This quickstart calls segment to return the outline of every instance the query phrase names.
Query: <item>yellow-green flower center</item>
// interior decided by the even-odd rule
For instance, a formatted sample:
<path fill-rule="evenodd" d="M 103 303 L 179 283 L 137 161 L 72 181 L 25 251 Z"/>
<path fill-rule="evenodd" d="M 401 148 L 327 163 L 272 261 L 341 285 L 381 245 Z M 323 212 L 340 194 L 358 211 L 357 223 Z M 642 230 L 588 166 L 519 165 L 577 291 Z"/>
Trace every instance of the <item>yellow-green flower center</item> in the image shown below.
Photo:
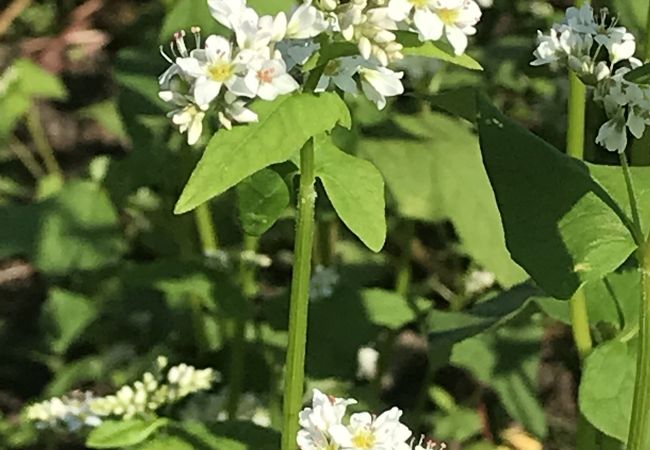
<path fill-rule="evenodd" d="M 373 447 L 376 440 L 374 434 L 369 430 L 364 430 L 359 432 L 353 437 L 352 442 L 356 448 L 365 449 L 369 449 Z"/>
<path fill-rule="evenodd" d="M 337 75 L 341 67 L 341 65 L 340 61 L 336 60 L 332 60 L 327 63 L 327 64 L 323 72 L 325 76 L 332 76 Z"/>
<path fill-rule="evenodd" d="M 410 3 L 414 5 L 417 8 L 423 8 L 427 6 L 428 0 L 410 0 Z"/>
<path fill-rule="evenodd" d="M 441 9 L 436 11 L 437 15 L 439 16 L 443 23 L 447 25 L 451 25 L 455 24 L 458 20 L 461 12 L 460 9 Z"/>
<path fill-rule="evenodd" d="M 210 76 L 214 81 L 223 82 L 229 79 L 234 73 L 234 69 L 233 65 L 227 62 L 220 62 L 209 67 L 209 72 Z"/>

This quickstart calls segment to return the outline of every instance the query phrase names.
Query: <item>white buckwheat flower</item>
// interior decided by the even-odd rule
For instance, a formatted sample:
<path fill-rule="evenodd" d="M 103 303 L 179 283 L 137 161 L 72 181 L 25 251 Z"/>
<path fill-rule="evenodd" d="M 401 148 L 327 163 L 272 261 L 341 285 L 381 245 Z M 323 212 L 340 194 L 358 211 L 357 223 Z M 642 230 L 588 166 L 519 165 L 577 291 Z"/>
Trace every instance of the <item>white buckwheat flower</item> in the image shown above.
<path fill-rule="evenodd" d="M 329 28 L 329 23 L 326 19 L 324 14 L 312 5 L 312 0 L 305 0 L 293 13 L 289 20 L 286 32 L 286 37 L 293 39 L 305 39 L 312 38 L 317 36 Z"/>
<path fill-rule="evenodd" d="M 208 5 L 213 18 L 218 22 L 230 29 L 234 29 L 238 27 L 241 21 L 249 8 L 246 6 L 246 0 L 208 0 Z"/>
<path fill-rule="evenodd" d="M 207 108 L 212 101 L 218 96 L 224 86 L 233 94 L 246 97 L 254 97 L 255 93 L 249 89 L 244 80 L 243 76 L 247 67 L 238 59 L 238 55 L 233 55 L 231 42 L 221 36 L 211 35 L 205 40 L 205 49 L 196 49 L 191 52 L 189 57 L 183 58 L 177 58 L 176 62 L 185 74 L 194 79 L 193 95 L 196 102 L 201 108 Z"/>
<path fill-rule="evenodd" d="M 354 414 L 350 417 L 350 423 L 347 427 L 341 424 L 333 426 L 331 431 L 334 441 L 342 450 L 384 450 L 388 449 L 395 450 L 411 450 L 410 446 L 407 442 L 412 433 L 406 426 L 399 421 L 403 411 L 395 407 L 375 417 L 366 412 Z"/>
<path fill-rule="evenodd" d="M 267 59 L 257 58 L 249 62 L 248 66 L 253 76 L 247 76 L 247 83 L 253 92 L 259 97 L 264 100 L 270 101 L 275 100 L 278 96 L 288 94 L 298 89 L 299 85 L 295 79 L 287 73 L 286 63 L 280 58 L 274 59 Z"/>
<path fill-rule="evenodd" d="M 301 450 L 331 450 L 335 448 L 331 435 L 331 429 L 340 425 L 345 414 L 347 406 L 357 403 L 356 400 L 337 398 L 328 396 L 315 388 L 313 392 L 312 406 L 304 409 L 300 412 L 299 419 L 302 429 L 298 432 L 297 439 L 297 444 Z"/>
<path fill-rule="evenodd" d="M 367 98 L 376 104 L 378 109 L 383 109 L 386 105 L 386 97 L 401 95 L 405 91 L 401 81 L 404 72 L 395 72 L 382 66 L 378 66 L 373 68 L 367 67 L 363 67 L 358 70 L 361 76 L 361 83 L 362 89 Z"/>
<path fill-rule="evenodd" d="M 258 117 L 255 112 L 246 107 L 246 102 L 242 100 L 238 100 L 237 97 L 227 92 L 225 95 L 225 105 L 224 110 L 219 112 L 218 115 L 219 122 L 228 130 L 232 129 L 233 122 L 240 123 L 250 123 L 258 121 Z"/>

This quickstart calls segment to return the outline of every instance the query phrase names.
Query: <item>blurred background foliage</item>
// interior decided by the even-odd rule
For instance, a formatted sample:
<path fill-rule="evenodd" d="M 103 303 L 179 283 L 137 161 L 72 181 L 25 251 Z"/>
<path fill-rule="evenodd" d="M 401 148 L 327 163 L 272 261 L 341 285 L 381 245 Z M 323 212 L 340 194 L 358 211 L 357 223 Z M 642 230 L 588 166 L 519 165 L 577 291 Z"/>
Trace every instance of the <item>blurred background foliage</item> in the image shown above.
<path fill-rule="evenodd" d="M 243 186 L 211 202 L 219 240 L 219 254 L 204 258 L 193 215 L 173 216 L 172 208 L 202 148 L 190 149 L 168 122 L 164 105 L 157 97 L 157 75 L 166 67 L 157 46 L 168 43 L 174 31 L 199 24 L 206 34 L 220 30 L 209 15 L 205 0 L 18 0 L 0 7 L 0 449 L 64 449 L 84 448 L 75 436 L 41 434 L 22 421 L 21 410 L 32 401 L 82 388 L 104 393 L 135 379 L 160 354 L 201 367 L 212 366 L 223 375 L 215 391 L 193 397 L 169 412 L 174 418 L 212 423 L 225 419 L 225 391 L 239 375 L 232 365 L 234 352 L 244 350 L 240 420 L 256 419 L 256 432 L 224 424 L 220 429 L 245 449 L 276 438 L 279 421 L 293 237 L 293 211 L 286 203 L 295 193 L 292 166 L 280 165 L 260 177 L 274 178 L 279 190 L 263 194 Z M 480 87 L 505 113 L 563 149 L 567 86 L 564 75 L 529 67 L 537 29 L 547 29 L 570 3 L 566 0 L 496 0 L 486 8 L 470 52 L 485 68 L 481 73 L 415 57 L 403 61 L 408 93 L 380 113 L 360 98 L 347 98 L 354 117 L 354 130 L 335 135 L 341 148 L 372 161 L 386 178 L 389 228 L 387 245 L 380 254 L 371 254 L 338 221 L 324 195 L 319 196 L 318 225 L 307 362 L 309 386 L 360 399 L 362 405 L 377 411 L 392 403 L 406 409 L 407 424 L 454 449 L 572 449 L 576 425 L 579 364 L 569 329 L 567 304 L 542 295 L 509 257 L 495 200 L 482 164 L 476 135 L 470 123 L 448 113 L 459 113 L 458 89 Z M 594 331 L 605 340 L 624 325 L 611 302 L 598 301 L 611 293 L 603 284 L 593 283 L 589 297 Z M 642 33 L 648 0 L 597 2 L 620 13 L 624 24 Z M 243 250 L 253 248 L 263 262 L 246 290 L 239 281 Z M 611 287 L 629 299 L 637 282 L 634 271 L 622 272 L 611 280 Z M 292 0 L 249 0 L 262 13 L 289 9 Z M 369 346 L 379 351 L 378 368 L 357 365 L 358 349 Z M 592 146 L 586 150 L 591 161 L 607 162 L 608 155 Z M 235 323 L 246 322 L 243 348 L 237 336 Z M 590 107 L 590 120 L 599 124 L 601 112 Z M 14 19 L 6 12 L 18 3 L 20 12 Z M 259 222 L 259 207 L 267 221 Z"/>

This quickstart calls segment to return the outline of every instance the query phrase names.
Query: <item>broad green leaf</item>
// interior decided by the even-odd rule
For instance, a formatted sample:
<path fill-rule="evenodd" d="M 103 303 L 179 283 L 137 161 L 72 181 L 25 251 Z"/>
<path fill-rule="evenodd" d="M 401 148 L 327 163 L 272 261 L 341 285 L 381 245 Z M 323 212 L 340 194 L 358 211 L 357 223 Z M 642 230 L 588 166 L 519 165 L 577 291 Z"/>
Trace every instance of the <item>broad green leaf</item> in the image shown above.
<path fill-rule="evenodd" d="M 27 205 L 11 205 L 0 208 L 0 258 L 23 254 L 29 256 L 38 268 L 49 274 L 64 274 L 74 270 L 95 270 L 116 262 L 125 250 L 126 245 L 120 232 L 117 212 L 105 192 L 96 184 L 84 181 L 70 181 L 55 195 L 39 203 Z"/>
<path fill-rule="evenodd" d="M 613 340 L 597 347 L 586 360 L 585 367 L 580 384 L 579 397 L 580 410 L 589 421 L 602 432 L 619 440 L 625 442 L 627 438 L 631 414 L 634 385 L 636 374 L 636 350 L 634 341 L 624 343 L 617 340 Z"/>
<path fill-rule="evenodd" d="M 388 136 L 361 140 L 360 145 L 360 155 L 367 158 L 374 163 L 383 175 L 390 193 L 395 200 L 400 215 L 417 220 L 434 221 L 451 220 L 461 241 L 462 249 L 479 264 L 494 273 L 501 284 L 508 287 L 526 279 L 525 273 L 513 261 L 506 247 L 498 207 L 482 162 L 477 138 L 469 125 L 461 120 L 436 113 L 423 113 L 416 116 L 395 115 L 394 119 L 396 129 Z"/>
<path fill-rule="evenodd" d="M 472 70 L 482 71 L 483 69 L 479 63 L 467 54 L 459 55 L 455 55 L 452 47 L 448 44 L 440 41 L 436 42 L 426 41 L 427 42 L 420 41 L 416 33 L 405 31 L 397 31 L 397 41 L 404 46 L 402 53 L 408 56 L 422 56 L 437 59 L 457 65 Z"/>
<path fill-rule="evenodd" d="M 186 422 L 175 424 L 171 434 L 180 441 L 193 444 L 191 448 L 199 448 L 203 450 L 274 450 L 280 447 L 279 434 L 270 428 L 264 428 L 249 422 L 231 421 L 208 425 L 197 422 Z M 164 447 L 144 447 L 148 450 L 163 450 Z M 185 449 L 181 445 L 180 449 Z"/>
<path fill-rule="evenodd" d="M 117 448 L 136 445 L 146 440 L 160 428 L 168 424 L 168 419 L 162 418 L 158 418 L 154 420 L 138 420 L 136 419 L 115 421 L 113 420 L 103 422 L 100 426 L 91 431 L 86 441 L 86 446 L 90 448 Z"/>
<path fill-rule="evenodd" d="M 256 10 L 259 15 L 274 15 L 280 12 L 285 12 L 288 16 L 293 8 L 299 3 L 295 0 L 248 0 L 248 6 Z"/>
<path fill-rule="evenodd" d="M 27 59 L 19 59 L 1 74 L 2 82 L 7 85 L 5 93 L 0 96 L 0 110 L 2 114 L 0 122 L 0 141 L 7 139 L 17 124 L 28 111 L 35 99 L 49 99 L 62 100 L 66 98 L 67 94 L 65 87 L 59 78 Z"/>
<path fill-rule="evenodd" d="M 264 169 L 247 178 L 237 185 L 239 215 L 244 231 L 248 234 L 254 236 L 260 236 L 270 229 L 288 206 L 290 198 L 288 189 L 282 177 L 276 172 L 270 169 Z"/>
<path fill-rule="evenodd" d="M 618 333 L 622 336 L 629 336 L 635 334 L 638 329 L 638 323 L 640 296 L 640 273 L 637 267 L 628 267 L 623 270 L 607 275 L 604 279 L 590 281 L 584 286 L 590 322 L 593 327 L 598 328 L 606 325 L 611 330 Z M 551 317 L 570 325 L 571 321 L 570 306 L 568 302 L 548 297 L 542 297 L 535 299 L 541 308 Z"/>
<path fill-rule="evenodd" d="M 315 141 L 316 175 L 322 182 L 328 197 L 341 220 L 367 247 L 376 252 L 380 251 L 385 243 L 386 235 L 385 202 L 384 197 L 384 181 L 381 174 L 373 164 L 368 161 L 346 153 L 336 147 L 327 136 L 322 136 Z"/>
<path fill-rule="evenodd" d="M 435 343 L 439 342 L 456 343 L 497 327 L 513 319 L 525 309 L 531 301 L 542 295 L 539 289 L 529 284 L 521 284 L 488 299 L 463 312 L 454 312 L 435 310 L 429 314 L 428 321 L 429 341 Z"/>
<path fill-rule="evenodd" d="M 202 157 L 185 187 L 175 208 L 175 213 L 180 214 L 191 210 L 202 203 L 222 193 L 245 178 L 270 165 L 286 161 L 303 146 L 308 139 L 333 128 L 338 124 L 349 128 L 351 124 L 350 114 L 344 102 L 336 93 L 324 93 L 320 95 L 306 94 L 297 94 L 281 97 L 272 102 L 257 102 L 253 107 L 259 117 L 259 122 L 235 127 L 231 131 L 223 130 L 216 133 L 210 141 Z"/>
<path fill-rule="evenodd" d="M 435 433 L 436 439 L 447 441 L 452 441 L 463 442 L 480 434 L 483 427 L 481 417 L 478 410 L 464 407 L 457 407 L 443 413 L 437 412 L 433 414 L 433 422 L 435 425 Z"/>
<path fill-rule="evenodd" d="M 325 65 L 330 61 L 339 57 L 352 56 L 358 54 L 358 46 L 349 42 L 335 42 L 324 45 L 309 58 L 301 68 L 303 72 L 311 72 L 316 68 Z"/>
<path fill-rule="evenodd" d="M 546 417 L 542 406 L 538 400 L 538 378 L 543 328 L 531 322 L 529 314 L 523 314 L 506 326 L 463 341 L 453 348 L 451 362 L 455 365 L 468 369 L 482 382 L 492 386 L 496 391 L 509 414 L 524 425 L 525 429 L 542 438 L 547 434 Z"/>
<path fill-rule="evenodd" d="M 51 342 L 52 349 L 57 353 L 64 353 L 73 342 L 98 315 L 98 311 L 91 300 L 83 296 L 67 291 L 55 288 L 50 291 L 47 302 L 44 307 L 44 312 L 45 325 L 50 329 L 53 334 Z"/>
<path fill-rule="evenodd" d="M 561 153 L 545 142 L 504 116 L 483 99 L 479 99 L 479 126 L 483 158 L 499 207 L 504 227 L 507 245 L 513 257 L 548 294 L 561 299 L 568 299 L 582 283 L 601 278 L 617 269 L 636 248 L 630 232 L 624 221 L 625 214 L 603 187 L 590 176 L 588 166 Z"/>
<path fill-rule="evenodd" d="M 187 41 L 191 50 L 194 39 L 189 29 L 194 26 L 199 26 L 204 37 L 217 32 L 223 34 L 229 31 L 213 19 L 209 10 L 207 0 L 174 0 L 172 8 L 166 16 L 160 32 L 160 41 L 170 42 L 175 32 L 183 30 L 188 34 Z"/>
<path fill-rule="evenodd" d="M 407 299 L 393 291 L 389 291 L 375 288 L 362 291 L 361 295 L 368 319 L 374 324 L 396 330 L 411 322 L 415 321 L 420 310 L 415 308 L 424 307 L 432 303 L 425 299 L 418 299 L 414 304 L 410 304 Z"/>
<path fill-rule="evenodd" d="M 189 441 L 178 437 L 160 437 L 162 438 L 157 438 L 138 447 L 139 450 L 195 450 L 196 447 Z"/>

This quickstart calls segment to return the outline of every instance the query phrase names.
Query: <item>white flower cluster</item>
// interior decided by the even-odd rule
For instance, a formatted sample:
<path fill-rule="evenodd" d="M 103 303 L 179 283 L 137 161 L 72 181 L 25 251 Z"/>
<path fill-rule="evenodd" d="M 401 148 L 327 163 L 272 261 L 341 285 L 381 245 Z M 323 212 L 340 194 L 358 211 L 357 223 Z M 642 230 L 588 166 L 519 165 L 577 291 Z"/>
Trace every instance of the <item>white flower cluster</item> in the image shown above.
<path fill-rule="evenodd" d="M 206 115 L 213 106 L 221 125 L 229 130 L 234 123 L 257 122 L 258 116 L 246 105 L 255 98 L 268 101 L 300 89 L 299 81 L 309 80 L 309 74 L 302 71 L 302 67 L 321 46 L 331 42 L 344 41 L 357 43 L 359 54 L 334 58 L 325 67 L 315 91 L 320 92 L 334 87 L 356 95 L 360 89 L 381 110 L 386 104 L 386 98 L 402 94 L 404 90 L 401 80 L 403 73 L 391 70 L 386 66 L 402 58 L 402 45 L 398 43 L 395 31 L 401 29 L 417 31 L 422 40 L 439 40 L 444 35 L 459 55 L 467 48 L 467 36 L 475 33 L 475 26 L 482 15 L 475 0 L 305 0 L 289 15 L 282 12 L 274 16 L 260 16 L 242 0 L 207 0 L 211 13 L 216 21 L 233 31 L 233 38 L 211 35 L 203 42 L 198 28 L 191 29 L 195 39 L 194 50 L 188 50 L 185 32 L 177 32 L 170 47 L 172 56 L 162 53 L 171 65 L 160 77 L 160 97 L 175 107 L 169 116 L 182 133 L 187 133 L 188 144 L 192 145 L 200 139 Z"/>
<path fill-rule="evenodd" d="M 91 392 L 85 392 L 75 391 L 68 396 L 64 396 L 60 398 L 55 398 L 39 403 L 32 405 L 26 409 L 26 415 L 27 419 L 36 423 L 39 428 L 66 429 L 74 433 L 84 427 L 94 427 L 100 425 L 102 420 L 99 416 L 92 411 L 91 406 L 95 398 Z"/>
<path fill-rule="evenodd" d="M 534 53 L 535 59 L 531 64 L 537 66 L 548 64 L 565 64 L 574 71 L 586 85 L 594 87 L 594 100 L 603 104 L 609 120 L 600 128 L 596 142 L 611 151 L 623 152 L 627 145 L 627 133 L 628 129 L 637 139 L 642 136 L 647 124 L 650 124 L 650 89 L 627 81 L 623 77 L 632 69 L 642 66 L 641 61 L 634 57 L 636 46 L 636 39 L 625 27 L 619 26 L 617 18 L 610 18 L 607 10 L 603 8 L 597 16 L 590 3 L 586 2 L 581 8 L 567 8 L 564 24 L 555 24 L 547 36 L 539 32 L 537 48 Z"/>
<path fill-rule="evenodd" d="M 90 392 L 77 393 L 59 398 L 55 398 L 29 406 L 26 411 L 28 420 L 36 422 L 39 427 L 64 428 L 74 432 L 85 426 L 96 427 L 102 423 L 103 418 L 112 417 L 131 418 L 135 416 L 154 412 L 162 406 L 179 400 L 193 393 L 210 389 L 215 378 L 215 373 L 211 368 L 200 370 L 186 364 L 170 367 L 166 374 L 163 373 L 167 365 L 167 359 L 161 356 L 158 360 L 156 373 L 146 372 L 140 381 L 120 388 L 115 394 L 97 398 Z"/>
<path fill-rule="evenodd" d="M 357 403 L 355 399 L 342 399 L 328 396 L 314 388 L 312 402 L 312 406 L 302 410 L 299 417 L 301 429 L 297 437 L 297 444 L 301 450 L 412 450 L 443 450 L 446 446 L 422 439 L 416 443 L 411 439 L 412 433 L 408 427 L 400 422 L 402 411 L 395 407 L 377 416 L 364 412 L 352 414 L 345 425 L 344 421 L 347 407 Z"/>

